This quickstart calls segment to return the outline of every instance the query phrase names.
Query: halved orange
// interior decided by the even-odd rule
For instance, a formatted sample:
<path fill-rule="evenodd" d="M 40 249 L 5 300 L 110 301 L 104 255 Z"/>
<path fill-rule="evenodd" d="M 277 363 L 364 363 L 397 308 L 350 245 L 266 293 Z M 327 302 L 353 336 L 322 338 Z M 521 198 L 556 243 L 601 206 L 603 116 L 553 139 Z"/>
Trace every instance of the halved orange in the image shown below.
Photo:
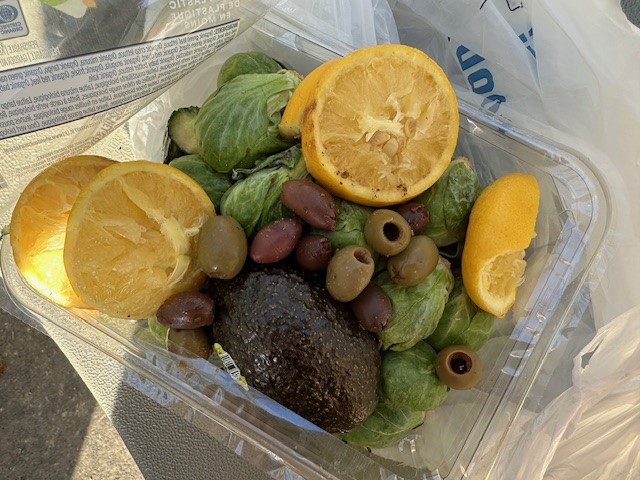
<path fill-rule="evenodd" d="M 319 183 L 337 196 L 365 205 L 376 206 L 392 205 L 406 201 L 423 192 L 439 178 L 450 162 L 457 142 L 459 121 L 456 95 L 446 75 L 437 63 L 422 51 L 405 45 L 386 44 L 361 48 L 348 54 L 323 74 L 310 97 L 302 122 L 301 142 L 308 170 Z"/>
<path fill-rule="evenodd" d="M 113 317 L 124 318 L 143 318 L 154 314 L 160 305 L 172 294 L 199 288 L 206 276 L 197 265 L 197 240 L 200 229 L 206 219 L 215 214 L 214 206 L 205 191 L 187 175 L 170 166 L 146 161 L 121 162 L 106 168 L 90 181 L 78 196 L 69 216 L 64 251 L 64 263 L 71 285 L 82 300 L 93 308 Z"/>
<path fill-rule="evenodd" d="M 535 234 L 535 228 L 539 207 L 540 190 L 535 176 L 523 173 L 509 173 L 497 178 L 480 193 L 471 210 L 461 261 L 463 284 L 469 296 L 478 307 L 498 317 L 504 317 L 515 302 L 518 288 L 523 283 L 526 265 L 525 252 Z"/>
<path fill-rule="evenodd" d="M 82 187 L 104 168 L 113 164 L 113 160 L 101 156 L 81 155 L 64 159 L 46 168 L 30 181 L 22 192 L 12 213 L 10 228 L 10 241 L 16 265 L 28 284 L 40 293 L 56 303 L 66 307 L 88 307 L 74 292 L 69 282 L 63 263 L 63 249 L 69 213 Z"/>
<path fill-rule="evenodd" d="M 336 58 L 323 63 L 314 69 L 307 75 L 303 78 L 294 91 L 287 103 L 280 122 L 278 126 L 279 134 L 286 140 L 293 141 L 300 138 L 303 115 L 311 97 L 317 87 L 319 81 L 332 66 L 339 62 L 341 58 Z"/>

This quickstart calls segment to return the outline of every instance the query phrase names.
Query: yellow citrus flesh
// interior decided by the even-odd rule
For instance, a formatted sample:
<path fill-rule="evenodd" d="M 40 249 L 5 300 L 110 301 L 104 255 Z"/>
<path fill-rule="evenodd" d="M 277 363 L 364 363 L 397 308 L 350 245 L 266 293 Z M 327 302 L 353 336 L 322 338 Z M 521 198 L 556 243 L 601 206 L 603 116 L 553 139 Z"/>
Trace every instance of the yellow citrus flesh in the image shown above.
<path fill-rule="evenodd" d="M 66 307 L 87 308 L 86 304 L 80 300 L 70 285 L 63 263 L 63 250 L 68 216 L 74 202 L 83 186 L 87 183 L 100 171 L 115 162 L 105 157 L 88 155 L 68 157 L 47 168 L 34 177 L 21 194 L 12 213 L 10 228 L 10 242 L 17 267 L 29 285 L 40 293 L 56 303 Z"/>
<path fill-rule="evenodd" d="M 499 177 L 481 192 L 471 210 L 462 257 L 462 278 L 465 289 L 475 304 L 482 309 L 499 317 L 504 317 L 515 302 L 517 290 L 523 281 L 526 264 L 525 251 L 535 234 L 535 226 L 538 213 L 540 192 L 538 182 L 534 176 L 522 173 L 511 173 Z"/>
<path fill-rule="evenodd" d="M 146 161 L 133 161 L 116 164 L 101 171 L 80 193 L 70 213 L 64 250 L 64 263 L 71 284 L 79 296 L 91 307 L 111 316 L 121 318 L 142 318 L 154 314 L 163 301 L 172 294 L 198 288 L 206 277 L 196 264 L 197 240 L 200 229 L 206 219 L 215 214 L 214 207 L 204 190 L 187 175 L 170 166 Z"/>
<path fill-rule="evenodd" d="M 340 59 L 336 58 L 323 63 L 310 72 L 299 84 L 294 91 L 286 106 L 279 124 L 278 128 L 280 136 L 287 140 L 292 141 L 299 139 L 301 134 L 301 129 L 302 119 L 310 98 L 316 88 L 319 81 Z"/>
<path fill-rule="evenodd" d="M 411 199 L 431 186 L 442 174 L 450 162 L 457 142 L 459 122 L 456 95 L 448 79 L 438 64 L 420 50 L 405 45 L 387 44 L 361 48 L 345 56 L 322 76 L 310 99 L 302 121 L 301 141 L 308 170 L 316 180 L 335 195 L 364 205 L 381 206 L 396 204 Z"/>

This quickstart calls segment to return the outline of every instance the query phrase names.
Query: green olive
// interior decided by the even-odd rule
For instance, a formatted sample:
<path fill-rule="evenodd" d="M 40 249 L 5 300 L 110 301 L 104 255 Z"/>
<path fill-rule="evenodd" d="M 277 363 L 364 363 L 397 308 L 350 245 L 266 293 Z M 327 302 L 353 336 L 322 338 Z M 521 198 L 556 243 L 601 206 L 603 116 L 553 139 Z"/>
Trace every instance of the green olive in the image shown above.
<path fill-rule="evenodd" d="M 412 236 L 412 231 L 411 227 L 405 218 L 398 212 L 388 209 L 377 209 L 368 217 L 365 223 L 364 230 L 365 239 L 374 251 L 382 255 L 389 256 L 398 254 L 404 250 L 408 245 Z"/>
<path fill-rule="evenodd" d="M 198 263 L 201 269 L 210 277 L 220 279 L 230 279 L 237 275 L 245 265 L 248 249 L 248 243 L 244 230 L 237 220 L 230 216 L 214 215 L 205 222 L 200 231 L 198 242 Z"/>
<path fill-rule="evenodd" d="M 426 278 L 437 266 L 439 259 L 439 251 L 434 241 L 430 238 L 424 235 L 416 235 L 411 240 L 408 246 L 400 253 L 389 258 L 387 264 L 387 272 L 394 282 L 400 285 L 407 286 L 412 286 L 416 285 Z"/>
<path fill-rule="evenodd" d="M 329 262 L 326 273 L 326 287 L 330 295 L 337 300 L 343 302 L 348 302 L 356 298 L 364 289 L 369 284 L 374 272 L 375 264 L 369 250 L 359 245 L 350 245 L 336 251 Z"/>
<path fill-rule="evenodd" d="M 206 359 L 210 357 L 213 351 L 211 339 L 204 327 L 193 329 L 177 329 L 169 328 L 167 333 L 166 342 L 166 347 L 170 352 L 191 357 L 200 357 Z"/>
<path fill-rule="evenodd" d="M 453 389 L 460 390 L 472 389 L 481 379 L 483 370 L 481 361 L 477 353 L 469 347 L 462 345 L 452 345 L 439 352 L 436 359 L 436 374 L 441 382 Z"/>

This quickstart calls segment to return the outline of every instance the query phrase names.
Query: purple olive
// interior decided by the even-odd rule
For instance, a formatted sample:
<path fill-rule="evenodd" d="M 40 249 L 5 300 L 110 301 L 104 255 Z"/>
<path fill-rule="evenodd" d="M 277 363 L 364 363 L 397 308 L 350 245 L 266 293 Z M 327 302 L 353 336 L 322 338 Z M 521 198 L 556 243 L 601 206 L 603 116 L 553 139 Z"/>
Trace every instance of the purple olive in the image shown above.
<path fill-rule="evenodd" d="M 270 222 L 257 232 L 251 244 L 249 255 L 254 262 L 262 264 L 267 264 L 281 261 L 293 252 L 302 235 L 302 226 L 300 222 L 293 218 L 283 218 Z"/>
<path fill-rule="evenodd" d="M 311 271 L 318 271 L 326 269 L 333 253 L 331 241 L 327 237 L 320 235 L 309 235 L 302 237 L 295 250 L 294 254 L 296 261 L 303 269 Z"/>
<path fill-rule="evenodd" d="M 307 223 L 313 227 L 324 230 L 335 230 L 335 226 L 337 213 L 335 203 L 332 195 L 319 185 L 309 180 L 294 179 L 285 181 L 282 187 L 280 197 L 284 205 Z"/>
<path fill-rule="evenodd" d="M 355 299 L 351 301 L 351 308 L 361 327 L 366 330 L 373 333 L 379 333 L 384 329 L 390 320 L 392 313 L 392 304 L 390 298 L 384 290 L 378 285 L 374 283 L 369 283 L 359 295 Z"/>
<path fill-rule="evenodd" d="M 214 302 L 212 298 L 200 292 L 182 292 L 173 295 L 166 299 L 157 311 L 156 316 L 159 323 L 167 327 L 177 329 L 193 329 L 210 325 L 213 323 L 214 315 Z"/>
<path fill-rule="evenodd" d="M 429 223 L 429 212 L 423 204 L 418 202 L 411 202 L 398 206 L 396 210 L 407 222 L 410 226 L 414 235 L 420 234 Z"/>

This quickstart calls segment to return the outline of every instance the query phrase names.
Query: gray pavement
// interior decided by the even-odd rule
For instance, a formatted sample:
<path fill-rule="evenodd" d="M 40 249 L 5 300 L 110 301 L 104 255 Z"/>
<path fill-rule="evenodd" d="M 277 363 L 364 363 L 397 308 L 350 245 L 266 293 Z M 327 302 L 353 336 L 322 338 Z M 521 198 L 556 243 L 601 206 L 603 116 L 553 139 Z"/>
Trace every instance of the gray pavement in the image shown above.
<path fill-rule="evenodd" d="M 120 479 L 135 480 L 143 478 L 128 450 L 105 414 L 67 359 L 51 339 L 0 310 L 0 478 L 7 480 L 71 479 L 76 480 L 111 480 Z"/>

